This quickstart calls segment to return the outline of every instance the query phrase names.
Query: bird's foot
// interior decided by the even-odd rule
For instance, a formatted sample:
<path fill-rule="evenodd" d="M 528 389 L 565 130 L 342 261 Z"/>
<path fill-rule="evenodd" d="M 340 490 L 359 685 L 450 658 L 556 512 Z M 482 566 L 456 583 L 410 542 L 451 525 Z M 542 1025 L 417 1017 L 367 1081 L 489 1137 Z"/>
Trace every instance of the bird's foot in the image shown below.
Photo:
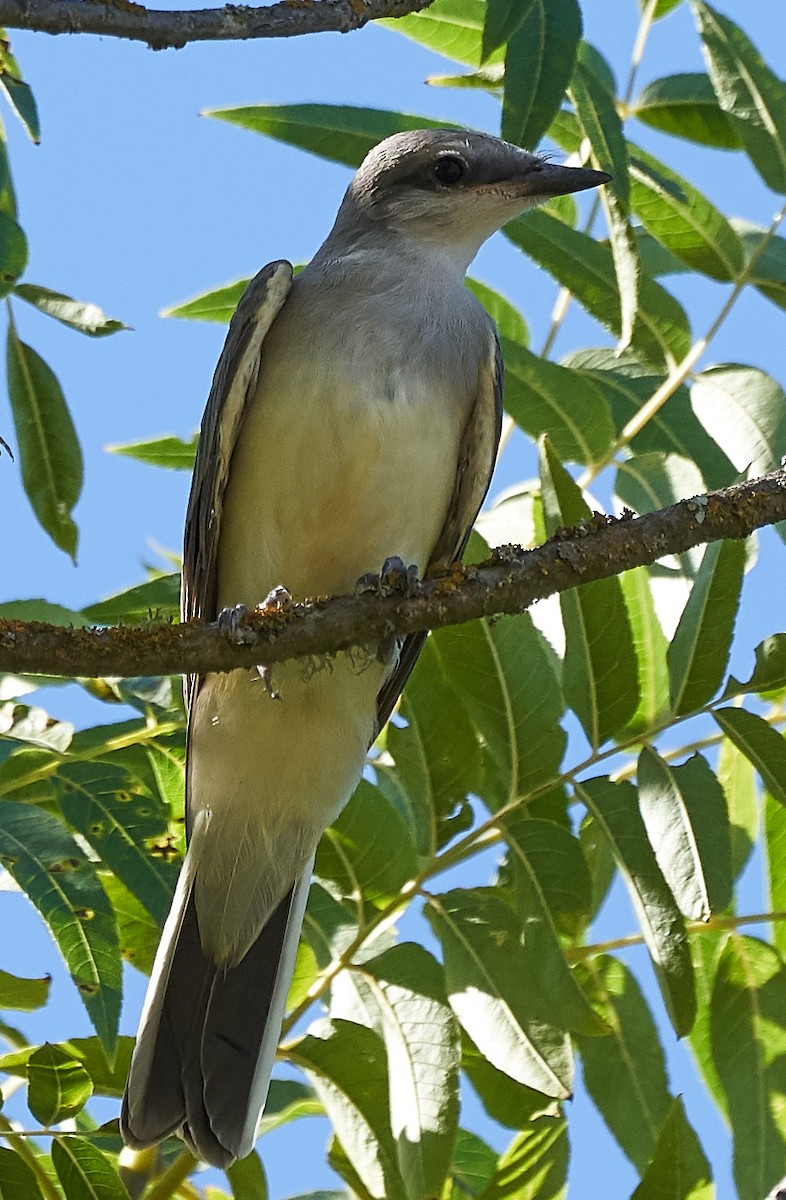
<path fill-rule="evenodd" d="M 258 611 L 265 612 L 272 609 L 278 611 L 287 611 L 292 607 L 293 601 L 291 594 L 286 587 L 279 585 L 272 589 L 258 607 Z"/>
<path fill-rule="evenodd" d="M 419 584 L 417 568 L 416 564 L 406 565 L 400 557 L 394 556 L 386 559 L 379 573 L 369 572 L 360 577 L 355 586 L 355 594 L 374 593 L 385 596 L 393 595 L 410 596 L 414 594 Z"/>
<path fill-rule="evenodd" d="M 229 641 L 236 645 L 248 644 L 254 640 L 254 633 L 250 630 L 243 627 L 243 621 L 252 610 L 242 603 L 234 606 L 224 608 L 218 613 L 217 622 L 220 633 Z"/>

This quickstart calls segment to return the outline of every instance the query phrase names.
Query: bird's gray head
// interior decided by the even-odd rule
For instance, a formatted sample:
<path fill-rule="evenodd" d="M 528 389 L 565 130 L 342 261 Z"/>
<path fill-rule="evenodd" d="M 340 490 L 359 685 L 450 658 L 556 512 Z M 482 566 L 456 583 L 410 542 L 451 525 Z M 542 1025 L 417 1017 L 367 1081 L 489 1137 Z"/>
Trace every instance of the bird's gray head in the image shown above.
<path fill-rule="evenodd" d="M 446 251 L 466 268 L 484 240 L 513 217 L 553 196 L 595 187 L 610 179 L 604 172 L 559 166 L 490 135 L 457 130 L 433 129 L 403 132 L 385 139 L 368 153 L 347 190 L 336 225 L 345 236 L 352 230 L 398 234 Z"/>

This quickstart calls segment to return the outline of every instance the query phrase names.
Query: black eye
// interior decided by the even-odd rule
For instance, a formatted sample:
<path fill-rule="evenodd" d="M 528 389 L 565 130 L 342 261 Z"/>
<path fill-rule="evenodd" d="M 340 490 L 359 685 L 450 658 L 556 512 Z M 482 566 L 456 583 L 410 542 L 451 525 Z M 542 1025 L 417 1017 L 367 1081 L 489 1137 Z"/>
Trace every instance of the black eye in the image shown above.
<path fill-rule="evenodd" d="M 462 159 L 456 156 L 445 155 L 438 160 L 434 168 L 434 176 L 438 183 L 445 186 L 453 186 L 465 175 L 466 167 Z"/>

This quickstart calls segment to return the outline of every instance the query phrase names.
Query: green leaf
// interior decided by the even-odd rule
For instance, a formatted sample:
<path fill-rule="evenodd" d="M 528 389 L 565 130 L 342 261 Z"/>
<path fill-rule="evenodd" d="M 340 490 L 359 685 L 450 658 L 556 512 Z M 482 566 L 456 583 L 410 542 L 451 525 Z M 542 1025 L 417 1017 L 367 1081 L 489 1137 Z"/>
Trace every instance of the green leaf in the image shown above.
<path fill-rule="evenodd" d="M 699 710 L 717 691 L 725 674 L 741 592 L 746 554 L 745 541 L 715 542 L 707 547 L 693 587 L 667 653 L 672 709 L 677 716 Z"/>
<path fill-rule="evenodd" d="M 64 550 L 75 560 L 78 532 L 70 514 L 81 493 L 83 475 L 81 451 L 64 396 L 55 375 L 35 351 L 20 340 L 12 323 L 8 329 L 7 350 L 7 380 L 19 451 L 22 479 L 26 493 L 40 523 L 58 547 Z"/>
<path fill-rule="evenodd" d="M 652 729 L 668 710 L 669 697 L 666 658 L 668 643 L 660 624 L 654 605 L 648 569 L 643 566 L 623 573 L 619 578 L 631 628 L 637 661 L 639 692 L 639 705 L 628 724 L 626 732 L 630 734 Z"/>
<path fill-rule="evenodd" d="M 701 72 L 671 75 L 651 82 L 635 101 L 632 111 L 638 120 L 655 129 L 704 145 L 722 149 L 741 149 L 742 142 L 734 126 L 720 106 L 709 77 Z"/>
<path fill-rule="evenodd" d="M 96 1036 L 84 1038 L 76 1038 L 49 1046 L 50 1051 L 60 1059 L 78 1063 L 87 1074 L 91 1082 L 94 1095 L 116 1098 L 122 1097 L 135 1041 L 132 1036 L 122 1036 L 118 1038 L 116 1054 L 111 1065 L 108 1061 L 103 1046 Z M 28 1079 L 30 1059 L 43 1047 L 28 1046 L 23 1049 L 0 1057 L 0 1071 Z"/>
<path fill-rule="evenodd" d="M 759 716 L 744 709 L 728 707 L 713 711 L 713 715 L 720 728 L 755 768 L 769 792 L 782 804 L 786 805 L 786 739 Z"/>
<path fill-rule="evenodd" d="M 150 915 L 146 909 L 114 875 L 106 875 L 102 882 L 111 903 L 117 923 L 121 956 L 148 977 L 152 972 L 155 956 L 161 936 L 161 927 Z"/>
<path fill-rule="evenodd" d="M 555 776 L 564 753 L 567 738 L 559 723 L 564 706 L 549 647 L 526 613 L 494 623 L 480 621 L 443 630 L 434 644 L 448 680 L 462 698 L 470 718 L 484 742 L 487 751 L 485 776 L 477 792 L 492 811 L 529 793 Z"/>
<path fill-rule="evenodd" d="M 487 0 L 482 41 L 482 57 L 484 61 L 497 49 L 505 44 L 520 27 L 534 0 Z"/>
<path fill-rule="evenodd" d="M 150 465 L 179 470 L 193 470 L 199 434 L 196 433 L 187 441 L 173 435 L 168 435 L 140 442 L 106 446 L 108 452 L 133 459 Z"/>
<path fill-rule="evenodd" d="M 0 1148 L 0 1200 L 43 1200 L 37 1179 L 31 1167 L 12 1149 Z"/>
<path fill-rule="evenodd" d="M 753 474 L 765 473 L 779 466 L 786 437 L 786 393 L 772 377 L 754 367 L 729 364 L 710 368 L 701 373 L 695 381 L 691 392 L 694 411 L 703 425 L 740 472 L 751 470 Z"/>
<path fill-rule="evenodd" d="M 24 81 L 18 64 L 13 54 L 5 31 L 0 32 L 0 84 L 10 105 L 16 113 L 34 144 L 40 142 L 40 128 L 36 104 L 32 91 Z"/>
<path fill-rule="evenodd" d="M 753 165 L 770 188 L 779 193 L 786 193 L 786 86 L 770 70 L 744 32 L 733 22 L 699 0 L 692 0 L 697 26 L 703 42 L 711 80 L 721 108 L 727 115 Z"/>
<path fill-rule="evenodd" d="M 657 863 L 637 805 L 635 789 L 628 782 L 612 783 L 608 778 L 597 777 L 574 785 L 577 796 L 590 810 L 609 842 L 626 885 L 641 928 L 672 1023 L 679 1037 L 691 1030 L 696 1014 L 696 1001 L 689 945 L 682 917 Z"/>
<path fill-rule="evenodd" d="M 572 1088 L 572 1062 L 566 1037 L 547 1022 L 537 1008 L 538 997 L 523 990 L 520 982 L 527 978 L 526 959 L 520 942 L 522 931 L 513 909 L 490 887 L 455 891 L 431 897 L 425 912 L 434 933 L 441 943 L 450 1002 L 461 1024 L 480 1052 L 498 1069 L 516 1081 L 552 1097 L 567 1098 Z"/>
<path fill-rule="evenodd" d="M 235 1162 L 228 1168 L 226 1173 L 231 1187 L 234 1200 L 268 1200 L 268 1189 L 266 1175 L 261 1159 L 256 1152 L 252 1151 L 248 1156 Z"/>
<path fill-rule="evenodd" d="M 532 150 L 546 132 L 559 109 L 566 88 L 573 74 L 578 46 L 582 35 L 582 16 L 577 0 L 533 0 L 520 26 L 508 43 L 505 61 L 505 85 L 501 123 L 501 135 L 504 139 Z"/>
<path fill-rule="evenodd" d="M 771 235 L 767 229 L 737 218 L 731 218 L 730 223 L 742 241 L 747 263 L 754 260 L 748 272 L 749 281 L 759 291 L 782 309 L 786 307 L 786 238 Z M 760 250 L 762 239 L 766 239 L 763 247 Z"/>
<path fill-rule="evenodd" d="M 786 633 L 777 633 L 764 639 L 755 649 L 755 664 L 750 679 L 745 682 L 739 682 L 733 675 L 729 677 L 725 695 L 730 696 L 742 693 L 757 693 L 764 696 L 776 695 L 786 688 Z"/>
<path fill-rule="evenodd" d="M 764 799 L 764 824 L 766 836 L 764 842 L 767 871 L 767 890 L 769 912 L 783 912 L 786 905 L 786 881 L 782 867 L 786 850 L 786 808 L 767 794 Z M 786 921 L 775 919 L 772 923 L 772 941 L 782 958 L 786 949 Z"/>
<path fill-rule="evenodd" d="M 421 946 L 414 943 L 399 943 L 351 972 L 366 1009 L 365 1018 L 382 1038 L 386 1048 L 390 1087 L 390 1121 L 401 1173 L 409 1196 L 438 1196 L 450 1165 L 457 1128 L 459 1098 L 458 1075 L 460 1056 L 458 1029 L 447 999 L 442 966 Z"/>
<path fill-rule="evenodd" d="M 151 619 L 164 620 L 179 613 L 180 577 L 179 573 L 157 577 L 82 609 L 82 615 L 89 623 L 102 625 L 143 623 Z"/>
<path fill-rule="evenodd" d="M 703 493 L 706 485 L 701 473 L 694 461 L 675 454 L 666 454 L 661 451 L 637 454 L 620 462 L 613 490 L 621 504 L 639 514 L 655 511 L 680 501 Z M 676 557 L 680 572 L 688 579 L 694 579 L 701 562 L 703 552 L 700 547 Z M 665 646 L 661 667 L 666 670 Z"/>
<path fill-rule="evenodd" d="M 720 957 L 712 996 L 710 1014 L 713 1058 L 727 1099 L 729 1119 L 734 1136 L 734 1175 L 741 1200 L 755 1200 L 766 1195 L 783 1174 L 786 1146 L 782 1118 L 782 1098 L 786 1091 L 786 1058 L 782 1052 L 786 1039 L 786 972 L 774 948 L 756 939 L 732 933 Z"/>
<path fill-rule="evenodd" d="M 0 969 L 0 1009 L 11 1009 L 16 1011 L 31 1012 L 44 1006 L 48 1002 L 51 976 L 47 975 L 41 978 L 22 978 Z"/>
<path fill-rule="evenodd" d="M 28 1091 L 28 1105 L 33 1116 L 45 1127 L 49 1127 L 74 1116 L 83 1108 L 93 1091 L 91 1080 L 83 1066 L 57 1046 L 45 1043 L 30 1056 L 27 1065 Z"/>
<path fill-rule="evenodd" d="M 635 454 L 654 452 L 674 453 L 695 462 L 702 474 L 707 488 L 719 488 L 734 482 L 739 474 L 695 416 L 687 387 L 680 387 L 629 444 Z M 596 348 L 570 354 L 563 360 L 563 364 L 590 376 L 601 388 L 609 403 L 618 435 L 663 383 L 666 376 L 654 373 L 629 354 L 616 355 L 608 348 Z"/>
<path fill-rule="evenodd" d="M 15 220 L 5 212 L 0 211 L 0 298 L 8 295 L 27 265 L 28 251 L 27 241 L 24 233 Z"/>
<path fill-rule="evenodd" d="M 590 1006 L 565 958 L 560 941 L 557 913 L 570 913 L 574 928 L 591 903 L 591 883 L 579 841 L 567 830 L 549 821 L 531 818 L 526 814 L 514 814 L 500 822 L 500 831 L 508 845 L 506 876 L 510 876 L 517 910 L 524 930 L 522 949 L 525 962 L 523 978 L 537 978 L 540 997 L 550 1018 L 559 1027 L 597 1037 L 608 1030 Z"/>
<path fill-rule="evenodd" d="M 715 1193 L 710 1168 L 697 1137 L 687 1120 L 681 1098 L 677 1097 L 673 1102 L 660 1132 L 654 1154 L 640 1183 L 632 1195 L 631 1200 L 714 1200 Z"/>
<path fill-rule="evenodd" d="M 705 759 L 697 753 L 680 766 L 669 764 L 649 747 L 643 747 L 638 763 L 639 804 L 649 839 L 664 876 L 684 915 L 695 920 L 708 920 L 710 916 L 723 910 L 732 902 L 732 882 L 730 826 L 723 790 Z"/>
<path fill-rule="evenodd" d="M 450 1200 L 464 1200 L 467 1195 L 474 1198 L 480 1197 L 493 1175 L 498 1159 L 496 1152 L 475 1134 L 460 1128 L 458 1131 L 451 1170 L 451 1174 L 455 1183 Z"/>
<path fill-rule="evenodd" d="M 409 38 L 435 52 L 455 61 L 474 67 L 480 66 L 482 53 L 482 33 L 485 25 L 486 5 L 484 0 L 436 0 L 427 9 L 398 18 L 390 18 L 379 20 L 374 23 Z M 493 63 L 502 55 L 498 50 L 489 57 Z"/>
<path fill-rule="evenodd" d="M 64 763 L 53 780 L 60 809 L 69 825 L 84 838 L 104 863 L 147 910 L 159 925 L 163 925 L 171 903 L 180 863 L 170 841 L 167 824 L 169 813 L 162 803 L 139 791 L 132 777 L 122 768 L 105 762 Z"/>
<path fill-rule="evenodd" d="M 58 604 L 54 604 L 42 599 L 31 599 L 11 601 L 0 605 L 0 616 L 7 619 L 14 619 L 22 621 L 41 621 L 57 625 L 83 627 L 88 623 L 81 614 Z"/>
<path fill-rule="evenodd" d="M 41 286 L 27 283 L 20 283 L 15 286 L 14 293 L 46 315 L 50 316 L 66 326 L 91 337 L 101 337 L 130 328 L 118 320 L 107 317 L 100 307 L 92 303 L 77 301 L 66 295 Z"/>
<path fill-rule="evenodd" d="M 432 120 L 416 115 L 362 107 L 312 104 L 293 105 L 260 105 L 208 111 L 203 114 L 270 137 L 313 153 L 320 157 L 356 168 L 371 148 L 381 140 L 395 133 L 413 129 L 456 128 L 451 123 Z"/>
<path fill-rule="evenodd" d="M 397 895 L 402 885 L 417 874 L 419 865 L 417 851 L 404 819 L 381 791 L 363 778 L 345 808 L 320 841 L 315 868 L 316 875 L 332 882 L 334 891 L 338 896 L 357 901 L 358 897 L 373 904 L 385 903 Z M 391 854 L 391 847 L 395 847 L 395 854 Z"/>
<path fill-rule="evenodd" d="M 567 1195 L 567 1177 L 569 1150 L 567 1123 L 563 1117 L 542 1116 L 532 1121 L 527 1129 L 518 1134 L 500 1157 L 495 1172 L 482 1196 L 482 1200 L 562 1200 Z"/>
<path fill-rule="evenodd" d="M 653 19 L 657 20 L 668 14 L 682 2 L 682 0 L 657 0 L 652 15 Z M 639 0 L 640 8 L 644 11 L 648 6 L 648 0 Z"/>
<path fill-rule="evenodd" d="M 618 339 L 622 332 L 620 301 L 611 249 L 584 233 L 570 228 L 556 218 L 542 211 L 534 210 L 523 217 L 517 218 L 504 227 L 505 234 L 530 257 L 546 269 L 575 296 L 579 303 Z M 631 344 L 637 355 L 658 368 L 666 361 L 681 361 L 691 346 L 691 334 L 686 314 L 675 298 L 652 279 L 642 275 L 637 316 Z"/>
<path fill-rule="evenodd" d="M 625 348 L 631 343 L 637 315 L 640 280 L 640 268 L 637 244 L 629 221 L 630 193 L 628 150 L 621 119 L 616 109 L 614 97 L 593 72 L 580 62 L 573 77 L 570 92 L 579 121 L 592 151 L 593 164 L 611 175 L 609 182 L 601 189 L 600 196 L 606 215 L 620 301 L 620 348 Z"/>
<path fill-rule="evenodd" d="M 500 95 L 504 82 L 504 64 L 496 63 L 473 72 L 454 75 L 433 75 L 427 76 L 425 81 L 429 86 L 484 90 L 496 95 Z"/>
<path fill-rule="evenodd" d="M 160 316 L 228 324 L 251 279 L 247 277 L 200 294 L 188 300 L 161 310 Z"/>
<path fill-rule="evenodd" d="M 442 656 L 450 654 L 450 639 L 443 639 L 441 631 L 427 639 L 403 695 L 401 713 L 407 725 L 390 724 L 387 731 L 387 749 L 394 759 L 404 790 L 404 815 L 421 856 L 431 856 L 453 835 L 453 817 L 465 808 L 468 795 L 480 790 L 482 766 L 480 744 L 462 701 L 447 679 Z"/>
<path fill-rule="evenodd" d="M 732 869 L 735 880 L 739 877 L 749 860 L 758 836 L 759 824 L 759 805 L 753 767 L 749 761 L 727 737 L 721 741 L 717 770 L 717 777 L 723 789 L 729 815 L 731 839 Z"/>
<path fill-rule="evenodd" d="M 726 930 L 707 928 L 701 930 L 691 938 L 691 949 L 698 1002 L 696 1022 L 689 1036 L 690 1046 L 708 1091 L 728 1126 L 728 1112 L 726 1100 L 716 1068 L 712 1052 L 711 1019 L 710 1005 L 720 955 L 728 939 Z"/>
<path fill-rule="evenodd" d="M 494 1067 L 478 1050 L 466 1033 L 462 1031 L 462 1068 L 490 1117 L 505 1127 L 518 1130 L 524 1128 L 534 1117 L 545 1114 L 554 1115 L 559 1111 L 557 1102 L 532 1089 L 515 1082 L 506 1074 Z"/>
<path fill-rule="evenodd" d="M 110 1055 L 115 1051 L 121 994 L 121 969 L 117 931 L 112 911 L 92 864 L 59 820 L 44 811 L 13 801 L 5 801 L 0 807 L 0 860 L 45 919 L 60 949 L 97 1033 Z"/>
<path fill-rule="evenodd" d="M 489 315 L 496 324 L 499 336 L 525 347 L 529 341 L 529 334 L 526 322 L 520 312 L 503 296 L 485 284 L 472 278 L 464 280 L 467 287 L 483 305 Z"/>
<path fill-rule="evenodd" d="M 656 239 L 691 268 L 720 281 L 732 281 L 741 275 L 744 263 L 743 247 L 737 234 L 721 212 L 695 187 L 663 163 L 638 147 L 630 145 L 633 211 Z"/>
<path fill-rule="evenodd" d="M 547 433 L 560 460 L 592 465 L 602 460 L 614 440 L 615 431 L 608 403 L 600 388 L 590 379 L 528 351 L 524 346 L 502 339 L 505 364 L 504 397 L 505 409 L 534 440 Z"/>
<path fill-rule="evenodd" d="M 406 1188 L 398 1167 L 396 1147 L 390 1127 L 388 1070 L 383 1042 L 374 1031 L 351 1022 L 322 1020 L 311 1026 L 309 1033 L 289 1049 L 289 1056 L 311 1079 L 354 1170 L 370 1193 L 386 1200 L 408 1200 Z"/>
<path fill-rule="evenodd" d="M 102 1152 L 85 1139 L 70 1136 L 55 1138 L 52 1145 L 52 1160 L 67 1200 L 128 1200 L 128 1193 L 111 1162 Z"/>
<path fill-rule="evenodd" d="M 272 1079 L 259 1130 L 260 1136 L 301 1117 L 324 1115 L 324 1108 L 311 1087 L 299 1081 L 280 1079 Z"/>
<path fill-rule="evenodd" d="M 640 1171 L 644 1169 L 654 1151 L 660 1127 L 668 1111 L 670 1100 L 664 1055 L 653 1016 L 634 976 L 620 960 L 604 955 L 585 960 L 583 967 L 592 991 L 611 1030 L 608 1038 L 598 1039 L 580 1037 L 576 1039 L 581 1056 L 583 1076 L 587 1090 L 622 1150 Z"/>
<path fill-rule="evenodd" d="M 589 741 L 595 748 L 624 727 L 636 711 L 639 702 L 637 665 L 631 629 L 619 581 L 613 578 L 588 583 L 560 595 L 560 604 L 565 631 L 566 645 L 563 667 L 563 688 L 568 702 L 579 718 Z M 541 456 L 541 480 L 547 529 L 550 535 L 559 527 L 575 525 L 590 514 L 579 489 L 546 441 Z"/>

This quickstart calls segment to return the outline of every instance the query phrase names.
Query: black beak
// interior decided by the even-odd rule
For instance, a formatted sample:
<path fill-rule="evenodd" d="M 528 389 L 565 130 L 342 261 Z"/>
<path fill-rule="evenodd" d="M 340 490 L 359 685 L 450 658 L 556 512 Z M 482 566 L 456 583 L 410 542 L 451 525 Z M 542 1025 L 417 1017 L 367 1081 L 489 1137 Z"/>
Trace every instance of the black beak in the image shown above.
<path fill-rule="evenodd" d="M 603 185 L 612 178 L 605 172 L 592 169 L 562 166 L 538 159 L 530 168 L 522 179 L 514 181 L 518 194 L 543 198 L 577 192 Z"/>

